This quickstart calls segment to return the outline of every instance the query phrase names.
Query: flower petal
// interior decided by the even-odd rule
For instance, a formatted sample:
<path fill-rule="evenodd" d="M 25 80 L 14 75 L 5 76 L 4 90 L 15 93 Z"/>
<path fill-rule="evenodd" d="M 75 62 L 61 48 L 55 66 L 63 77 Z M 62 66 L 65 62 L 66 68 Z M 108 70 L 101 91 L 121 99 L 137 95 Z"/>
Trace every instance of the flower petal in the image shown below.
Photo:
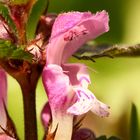
<path fill-rule="evenodd" d="M 95 135 L 93 131 L 87 128 L 81 128 L 75 132 L 74 133 L 73 138 L 72 136 L 72 140 L 96 140 L 96 139 Z"/>
<path fill-rule="evenodd" d="M 43 82 L 46 92 L 48 95 L 49 102 L 51 110 L 60 111 L 60 109 L 63 113 L 63 109 L 65 112 L 65 110 L 69 104 L 69 102 L 73 99 L 74 93 L 73 95 L 72 87 L 70 85 L 69 81 L 69 77 L 63 73 L 63 71 L 61 67 L 57 65 L 51 64 L 46 66 L 45 67 L 43 71 Z"/>
<path fill-rule="evenodd" d="M 66 33 L 70 35 L 71 32 L 73 32 L 73 36 L 71 37 L 73 37 L 71 41 L 68 41 L 67 46 L 66 45 L 63 53 L 63 57 L 62 59 L 63 63 L 66 62 L 69 57 L 74 53 L 84 44 L 88 41 L 92 39 L 94 39 L 105 32 L 107 32 L 109 30 L 108 21 L 109 23 L 109 18 L 107 12 L 104 11 L 100 12 L 99 12 L 95 15 L 94 15 L 91 17 L 83 19 L 83 20 L 70 30 Z"/>
<path fill-rule="evenodd" d="M 7 94 L 7 81 L 6 74 L 3 69 L 0 69 L 0 124 L 4 129 L 6 127 L 6 123 L 7 119 L 6 121 L 6 116 L 5 111 L 4 104 L 6 104 Z M 0 130 L 1 132 L 1 128 Z"/>
<path fill-rule="evenodd" d="M 69 64 L 63 64 L 62 67 L 65 72 L 69 77 L 70 81 L 73 86 L 79 85 L 83 87 L 88 88 L 88 86 L 90 83 L 90 79 L 87 68 L 84 64 L 77 63 L 75 64 L 71 64 L 67 63 Z"/>
<path fill-rule="evenodd" d="M 107 117 L 109 114 L 109 107 L 103 103 L 96 99 L 96 98 L 91 91 L 90 91 L 87 89 L 78 87 L 76 88 L 75 89 L 78 99 L 77 98 L 77 102 L 67 109 L 67 112 L 74 115 L 81 115 L 88 112 L 90 110 L 96 114 L 97 115 L 101 117 Z"/>
<path fill-rule="evenodd" d="M 17 140 L 5 134 L 0 134 L 0 140 Z"/>
<path fill-rule="evenodd" d="M 61 35 L 57 38 L 55 38 L 51 41 L 49 43 L 46 48 L 47 48 L 46 58 L 47 56 L 46 60 L 46 64 L 54 64 L 61 65 L 62 61 L 63 51 L 65 47 L 67 42 L 63 40 L 65 39 L 64 38 L 63 35 Z"/>
<path fill-rule="evenodd" d="M 88 112 L 93 106 L 93 103 L 95 98 L 92 92 L 91 92 L 87 89 L 82 88 L 78 87 L 79 88 L 75 88 L 75 90 L 78 100 L 77 98 L 77 102 L 67 109 L 67 112 L 74 115 L 81 115 Z"/>
<path fill-rule="evenodd" d="M 45 128 L 46 129 L 47 129 L 50 121 L 52 119 L 50 106 L 48 102 L 47 102 L 43 108 L 41 114 L 41 119 L 43 124 Z"/>
<path fill-rule="evenodd" d="M 111 108 L 107 105 L 103 103 L 96 99 L 95 101 L 94 99 L 94 103 L 92 108 L 91 109 L 92 112 L 101 117 L 108 117 L 109 115 L 109 108 Z"/>
<path fill-rule="evenodd" d="M 88 17 L 90 17 L 93 15 L 89 12 L 82 12 L 84 13 L 80 12 L 69 12 L 67 13 L 59 14 L 59 16 L 57 17 L 53 26 L 51 38 L 53 38 L 60 35 L 61 34 L 65 32 L 80 22 L 82 22 L 80 21 Z"/>
<path fill-rule="evenodd" d="M 90 40 L 95 38 L 100 35 L 109 30 L 108 23 L 109 17 L 108 19 L 108 14 L 104 11 L 102 11 L 94 15 L 89 12 L 79 13 L 81 12 L 71 12 L 62 14 L 56 18 L 56 20 L 53 26 L 51 38 L 49 43 L 47 46 L 47 64 L 56 64 L 61 65 L 61 64 L 66 62 L 69 57 L 75 52 L 85 43 Z"/>

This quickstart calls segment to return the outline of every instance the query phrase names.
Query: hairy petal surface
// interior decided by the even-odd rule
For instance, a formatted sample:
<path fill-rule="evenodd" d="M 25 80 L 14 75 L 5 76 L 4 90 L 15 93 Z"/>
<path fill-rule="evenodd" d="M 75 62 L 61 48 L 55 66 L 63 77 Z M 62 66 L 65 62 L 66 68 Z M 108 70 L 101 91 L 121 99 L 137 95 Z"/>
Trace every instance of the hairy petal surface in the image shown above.
<path fill-rule="evenodd" d="M 47 63 L 50 64 L 56 64 L 61 65 L 61 64 L 66 62 L 69 57 L 75 52 L 85 43 L 90 40 L 95 38 L 100 35 L 109 30 L 108 23 L 109 20 L 108 15 L 105 11 L 103 11 L 96 14 L 95 15 L 89 12 L 79 13 L 81 12 L 74 12 L 64 13 L 58 16 L 55 21 L 53 26 L 50 41 L 47 47 Z"/>
<path fill-rule="evenodd" d="M 67 12 L 69 13 L 65 13 L 59 14 L 55 21 L 55 23 L 53 27 L 52 32 L 51 38 L 52 38 L 56 37 L 72 28 L 73 27 L 75 26 L 84 19 L 92 16 L 93 15 L 89 12 L 82 12 L 84 13 L 80 12 Z"/>

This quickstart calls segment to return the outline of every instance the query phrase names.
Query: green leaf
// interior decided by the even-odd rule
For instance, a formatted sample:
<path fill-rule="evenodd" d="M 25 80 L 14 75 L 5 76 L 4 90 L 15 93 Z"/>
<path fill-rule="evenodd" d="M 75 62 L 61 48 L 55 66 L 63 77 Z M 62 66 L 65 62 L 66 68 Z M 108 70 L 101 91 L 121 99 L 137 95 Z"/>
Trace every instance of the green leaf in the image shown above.
<path fill-rule="evenodd" d="M 16 48 L 18 49 L 14 50 L 10 57 L 13 59 L 17 59 L 26 60 L 31 62 L 31 61 L 33 57 L 33 55 L 25 51 L 20 47 L 21 48 Z"/>
<path fill-rule="evenodd" d="M 23 48 L 19 46 L 18 48 L 9 41 L 0 40 L 0 58 L 5 58 L 14 59 L 25 60 L 31 62 L 33 57 L 33 55 L 28 52 L 26 52 Z"/>
<path fill-rule="evenodd" d="M 32 40 L 35 36 L 36 29 L 39 21 L 40 17 L 46 9 L 48 4 L 48 0 L 37 0 L 37 1 L 34 5 L 31 12 L 30 16 L 27 23 L 26 30 L 27 39 L 30 40 Z"/>
<path fill-rule="evenodd" d="M 138 120 L 138 116 L 137 109 L 135 105 L 135 104 L 132 103 L 131 112 L 130 125 L 130 139 L 133 140 L 139 140 L 139 132 L 138 123 L 139 125 Z"/>
<path fill-rule="evenodd" d="M 104 134 L 103 136 L 101 136 L 95 139 L 98 140 L 107 140 L 107 138 Z"/>
<path fill-rule="evenodd" d="M 7 57 L 5 56 L 10 56 L 13 51 L 15 48 L 15 46 L 11 45 L 11 42 L 10 41 L 0 40 L 0 58 Z"/>

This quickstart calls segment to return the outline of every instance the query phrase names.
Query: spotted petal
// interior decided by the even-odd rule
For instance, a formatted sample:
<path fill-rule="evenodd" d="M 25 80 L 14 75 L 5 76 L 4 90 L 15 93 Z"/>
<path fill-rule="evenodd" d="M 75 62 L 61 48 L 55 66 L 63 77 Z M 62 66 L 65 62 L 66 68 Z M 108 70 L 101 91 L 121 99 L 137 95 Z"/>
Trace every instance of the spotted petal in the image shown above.
<path fill-rule="evenodd" d="M 95 101 L 94 99 L 93 106 L 91 109 L 92 112 L 101 117 L 105 117 L 109 116 L 109 108 L 111 108 L 107 105 L 103 103 L 96 99 Z"/>
<path fill-rule="evenodd" d="M 91 17 L 93 15 L 89 12 L 82 12 L 84 13 L 80 12 L 67 12 L 69 13 L 65 13 L 59 14 L 55 21 L 55 23 L 53 27 L 52 32 L 51 39 L 58 36 L 63 33 L 70 29 L 76 25 L 84 19 L 87 18 Z"/>
<path fill-rule="evenodd" d="M 71 55 L 75 52 L 85 43 L 90 40 L 95 38 L 100 35 L 109 30 L 108 23 L 109 20 L 108 15 L 105 11 L 102 11 L 94 15 L 88 12 L 83 13 L 77 12 L 71 12 L 62 14 L 56 18 L 56 20 L 53 26 L 51 38 L 49 43 L 47 46 L 47 64 L 54 64 L 61 65 L 61 64 L 66 62 Z"/>
<path fill-rule="evenodd" d="M 87 89 L 82 88 L 78 87 L 79 88 L 75 88 L 75 90 L 77 97 L 77 102 L 70 107 L 68 108 L 67 112 L 72 114 L 75 115 L 81 115 L 88 112 L 93 106 L 93 102 L 95 98 L 92 93 L 93 92 L 91 92 Z"/>
<path fill-rule="evenodd" d="M 75 88 L 75 89 L 77 96 L 78 100 L 77 98 L 77 102 L 70 107 L 68 108 L 67 112 L 74 115 L 81 115 L 88 112 L 90 110 L 96 114 L 97 115 L 101 117 L 105 117 L 109 115 L 109 111 L 108 113 L 109 108 L 108 106 L 96 99 L 96 98 L 93 94 L 92 92 L 87 89 L 78 87 L 79 88 Z"/>

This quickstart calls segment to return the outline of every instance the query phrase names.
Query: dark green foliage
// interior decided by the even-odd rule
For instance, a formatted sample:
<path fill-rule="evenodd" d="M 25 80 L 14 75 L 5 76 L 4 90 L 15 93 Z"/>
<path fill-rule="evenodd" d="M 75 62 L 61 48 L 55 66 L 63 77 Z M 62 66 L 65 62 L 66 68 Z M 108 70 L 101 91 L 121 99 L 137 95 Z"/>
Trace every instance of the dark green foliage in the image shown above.
<path fill-rule="evenodd" d="M 132 103 L 131 112 L 130 125 L 130 140 L 139 140 L 139 134 L 138 121 L 138 116 L 137 109 L 135 105 L 135 104 Z"/>

